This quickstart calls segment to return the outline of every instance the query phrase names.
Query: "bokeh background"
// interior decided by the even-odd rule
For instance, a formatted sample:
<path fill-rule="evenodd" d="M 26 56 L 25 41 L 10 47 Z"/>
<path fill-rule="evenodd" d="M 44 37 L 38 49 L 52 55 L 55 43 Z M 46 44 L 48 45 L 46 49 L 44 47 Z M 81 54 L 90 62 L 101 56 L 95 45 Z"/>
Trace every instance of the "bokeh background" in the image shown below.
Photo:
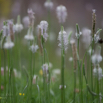
<path fill-rule="evenodd" d="M 60 30 L 60 25 L 56 16 L 56 7 L 62 4 L 62 5 L 66 6 L 68 14 L 68 16 L 65 24 L 64 25 L 65 30 L 71 29 L 73 31 L 73 35 L 75 35 L 75 24 L 78 23 L 81 30 L 85 27 L 89 29 L 93 28 L 92 27 L 92 9 L 96 9 L 96 16 L 97 14 L 96 21 L 96 31 L 99 28 L 103 29 L 103 11 L 102 13 L 103 7 L 103 0 L 52 0 L 52 1 L 54 4 L 54 6 L 52 10 L 51 11 L 51 31 L 53 35 L 54 33 L 54 37 L 50 37 L 55 39 L 55 43 L 54 41 L 51 45 L 51 49 L 49 48 L 52 51 L 50 52 L 49 53 L 50 58 L 52 58 L 50 61 L 55 63 L 53 64 L 57 64 L 58 63 L 54 61 L 55 58 L 52 57 L 56 57 L 54 56 L 51 57 L 51 55 L 56 55 L 60 53 L 60 51 L 58 47 L 58 40 L 57 42 L 58 33 Z M 44 6 L 44 2 L 47 0 L 0 0 L 0 30 L 1 30 L 3 25 L 3 21 L 10 19 L 14 19 L 15 24 L 16 22 L 17 16 L 20 15 L 23 20 L 23 17 L 27 16 L 27 9 L 30 8 L 35 12 L 35 30 L 38 24 L 39 24 L 41 20 L 48 20 L 48 14 L 47 10 Z M 81 42 L 81 51 L 80 55 L 84 55 L 85 49 L 84 50 L 83 46 Z M 25 35 L 27 31 L 28 30 L 24 30 L 22 33 L 22 35 Z M 60 60 L 59 56 L 57 62 L 59 63 L 60 63 L 59 58 Z M 103 32 L 101 32 L 101 36 L 102 38 L 102 34 Z M 70 57 L 68 53 L 68 58 Z M 68 65 L 68 60 L 67 63 Z M 71 56 L 71 53 L 70 54 Z"/>
<path fill-rule="evenodd" d="M 52 11 L 52 19 L 53 21 L 51 22 L 54 22 L 58 19 L 53 19 L 56 18 L 55 13 L 56 7 L 61 4 L 66 6 L 68 12 L 68 16 L 67 20 L 66 25 L 71 26 L 75 26 L 75 23 L 79 23 L 80 27 L 84 26 L 91 27 L 91 22 L 92 18 L 91 17 L 92 9 L 96 9 L 97 13 L 96 12 L 97 16 L 97 27 L 100 28 L 102 27 L 103 23 L 102 24 L 103 16 L 103 11 L 102 13 L 103 7 L 103 1 L 101 0 L 52 0 L 53 4 L 54 2 L 54 7 Z M 27 15 L 27 10 L 28 8 L 32 8 L 35 13 L 36 18 L 35 23 L 38 23 L 39 20 L 44 19 L 45 19 L 47 15 L 46 8 L 44 6 L 44 2 L 47 0 L 0 0 L 0 24 L 1 26 L 2 25 L 2 20 L 13 18 L 14 19 L 16 18 L 19 13 L 22 17 Z M 0 26 L 0 28 L 2 27 Z"/>

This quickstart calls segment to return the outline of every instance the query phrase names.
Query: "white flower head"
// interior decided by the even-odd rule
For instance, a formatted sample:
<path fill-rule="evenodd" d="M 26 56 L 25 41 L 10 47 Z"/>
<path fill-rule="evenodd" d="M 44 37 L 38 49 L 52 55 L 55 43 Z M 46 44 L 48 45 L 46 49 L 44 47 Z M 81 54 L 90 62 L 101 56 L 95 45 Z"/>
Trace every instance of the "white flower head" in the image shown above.
<path fill-rule="evenodd" d="M 100 38 L 100 36 L 98 36 L 101 34 L 96 35 L 98 34 L 95 34 L 94 36 L 94 40 L 96 44 Z"/>
<path fill-rule="evenodd" d="M 102 68 L 99 67 L 98 70 L 98 79 L 100 80 L 102 77 Z"/>
<path fill-rule="evenodd" d="M 90 55 L 95 51 L 93 50 L 92 50 L 91 46 L 88 51 L 89 55 Z"/>
<path fill-rule="evenodd" d="M 42 68 L 43 70 L 43 74 L 46 75 L 48 74 L 48 65 L 47 64 L 43 64 Z"/>
<path fill-rule="evenodd" d="M 23 29 L 23 25 L 21 23 L 20 15 L 18 15 L 17 20 L 17 22 L 15 26 L 15 31 L 18 32 L 22 31 Z"/>
<path fill-rule="evenodd" d="M 33 84 L 36 84 L 36 81 L 38 77 L 39 76 L 35 75 L 33 77 Z"/>
<path fill-rule="evenodd" d="M 96 68 L 96 66 L 93 70 L 93 74 L 96 78 L 97 76 L 99 81 L 102 77 L 102 68 L 100 67 Z"/>
<path fill-rule="evenodd" d="M 62 49 L 62 45 L 65 50 L 66 51 L 68 47 L 68 37 L 67 33 L 63 30 L 64 31 L 60 31 L 59 33 L 58 40 L 61 42 L 57 45 L 60 46 Z"/>
<path fill-rule="evenodd" d="M 47 66 L 51 69 L 53 67 L 52 63 L 49 62 L 49 64 L 47 63 L 44 64 L 49 65 Z"/>
<path fill-rule="evenodd" d="M 48 27 L 48 22 L 46 21 L 41 21 L 39 27 L 41 30 L 41 34 L 45 40 L 46 42 L 48 37 L 47 31 Z"/>
<path fill-rule="evenodd" d="M 102 29 L 98 29 L 100 30 L 97 30 L 96 34 L 94 34 L 94 40 L 96 44 L 100 39 L 100 33 Z"/>
<path fill-rule="evenodd" d="M 59 19 L 59 23 L 64 23 L 66 20 L 67 14 L 67 10 L 65 6 L 61 5 L 56 8 L 57 18 Z"/>
<path fill-rule="evenodd" d="M 95 65 L 99 64 L 102 60 L 102 56 L 100 55 L 101 51 L 101 49 L 99 45 L 97 48 L 96 46 L 96 50 L 95 53 L 92 55 L 91 60 L 92 58 L 92 63 Z"/>
<path fill-rule="evenodd" d="M 53 7 L 53 3 L 54 2 L 50 1 L 47 0 L 44 4 L 45 7 L 49 10 L 51 10 Z"/>
<path fill-rule="evenodd" d="M 78 39 L 82 34 L 82 32 L 77 33 L 77 31 L 75 34 Z"/>
<path fill-rule="evenodd" d="M 33 43 L 32 47 L 31 45 L 29 49 L 34 53 L 38 50 L 39 46 L 38 48 L 38 45 L 34 45 Z"/>
<path fill-rule="evenodd" d="M 28 11 L 28 15 L 30 23 L 29 25 L 33 27 L 34 23 L 34 18 L 35 20 L 34 14 L 35 14 L 32 9 L 28 9 L 27 13 Z"/>
<path fill-rule="evenodd" d="M 8 35 L 6 39 L 6 42 L 4 44 L 4 48 L 7 49 L 11 49 L 14 45 L 14 44 L 11 40 L 10 35 Z"/>
<path fill-rule="evenodd" d="M 93 75 L 96 76 L 97 76 L 97 70 L 96 66 L 93 70 Z"/>
<path fill-rule="evenodd" d="M 63 89 L 63 85 L 59 85 L 59 89 Z M 66 89 L 66 85 L 64 85 L 64 89 Z"/>
<path fill-rule="evenodd" d="M 55 69 L 52 71 L 53 75 L 59 75 L 61 73 L 60 69 Z"/>
<path fill-rule="evenodd" d="M 9 20 L 7 21 L 8 29 L 8 35 L 13 35 L 15 32 L 15 27 L 13 23 L 13 20 Z"/>
<path fill-rule="evenodd" d="M 73 61 L 73 57 L 70 57 L 69 60 L 71 63 Z"/>
<path fill-rule="evenodd" d="M 34 19 L 35 18 L 34 15 L 35 14 L 32 9 L 28 9 L 27 13 L 28 11 L 28 15 L 30 19 Z"/>
<path fill-rule="evenodd" d="M 27 16 L 25 16 L 22 21 L 23 21 L 24 26 L 25 28 L 29 27 L 30 21 L 29 22 L 29 17 Z"/>
<path fill-rule="evenodd" d="M 21 73 L 19 72 L 14 68 L 13 70 L 15 78 L 16 77 L 21 78 Z"/>
<path fill-rule="evenodd" d="M 5 25 L 3 27 L 3 37 L 7 36 L 8 34 L 8 27 L 9 26 Z"/>
<path fill-rule="evenodd" d="M 22 24 L 18 24 L 18 22 L 15 26 L 15 31 L 18 32 L 22 31 L 23 29 L 23 25 Z"/>
<path fill-rule="evenodd" d="M 75 39 L 72 38 L 70 41 L 70 45 L 71 44 L 75 43 Z"/>
<path fill-rule="evenodd" d="M 91 30 L 87 29 L 88 28 L 83 28 L 82 31 L 82 42 L 86 43 L 85 44 L 86 49 L 90 44 L 91 42 Z"/>
<path fill-rule="evenodd" d="M 23 37 L 27 40 L 34 40 L 33 32 L 32 28 L 29 28 L 27 33 L 28 34 Z"/>

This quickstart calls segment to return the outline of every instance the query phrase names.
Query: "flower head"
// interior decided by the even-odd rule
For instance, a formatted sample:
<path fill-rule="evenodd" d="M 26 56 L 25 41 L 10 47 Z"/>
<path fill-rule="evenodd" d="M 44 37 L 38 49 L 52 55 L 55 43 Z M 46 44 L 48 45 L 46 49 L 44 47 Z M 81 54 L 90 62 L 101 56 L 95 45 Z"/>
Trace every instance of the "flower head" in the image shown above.
<path fill-rule="evenodd" d="M 41 34 L 45 40 L 46 42 L 48 37 L 47 31 L 48 27 L 48 22 L 46 21 L 41 21 L 39 26 L 38 26 L 41 30 Z"/>
<path fill-rule="evenodd" d="M 29 49 L 34 53 L 38 50 L 39 46 L 38 48 L 38 45 L 32 45 L 32 47 L 31 45 Z"/>
<path fill-rule="evenodd" d="M 29 28 L 27 33 L 28 34 L 23 37 L 27 40 L 34 40 L 34 38 L 32 28 L 29 27 Z"/>
<path fill-rule="evenodd" d="M 61 42 L 57 45 L 60 46 L 62 48 L 63 47 L 65 51 L 67 50 L 68 46 L 68 37 L 67 33 L 63 30 L 64 31 L 60 31 L 59 33 L 58 40 Z"/>
<path fill-rule="evenodd" d="M 43 70 L 43 74 L 46 75 L 48 74 L 48 65 L 47 64 L 43 64 L 42 68 Z"/>
<path fill-rule="evenodd" d="M 9 26 L 5 25 L 3 27 L 3 35 L 4 37 L 8 35 L 8 27 Z"/>
<path fill-rule="evenodd" d="M 67 10 L 65 6 L 61 5 L 56 8 L 57 18 L 59 19 L 59 23 L 64 23 L 66 20 L 67 14 Z"/>
<path fill-rule="evenodd" d="M 54 2 L 50 1 L 47 0 L 44 4 L 45 7 L 50 10 L 53 8 L 53 3 Z"/>
<path fill-rule="evenodd" d="M 24 25 L 25 29 L 26 28 L 28 27 L 30 23 L 29 18 L 28 16 L 25 16 L 22 21 Z"/>
<path fill-rule="evenodd" d="M 6 36 L 6 42 L 4 44 L 4 48 L 7 49 L 11 49 L 14 45 L 14 43 L 10 40 L 14 38 L 14 31 L 15 33 L 13 22 L 12 20 L 8 20 L 7 24 L 3 26 L 3 36 Z"/>
<path fill-rule="evenodd" d="M 7 40 L 4 44 L 4 48 L 7 49 L 11 49 L 14 45 L 14 44 L 11 40 L 10 36 L 7 36 Z"/>
<path fill-rule="evenodd" d="M 99 45 L 96 49 L 95 53 L 92 55 L 91 60 L 92 58 L 92 63 L 95 65 L 99 64 L 102 60 L 102 56 L 100 55 L 101 51 L 101 47 Z"/>
<path fill-rule="evenodd" d="M 18 15 L 17 20 L 17 22 L 15 26 L 15 31 L 18 32 L 22 31 L 23 29 L 23 25 L 21 23 L 20 15 Z"/>
<path fill-rule="evenodd" d="M 91 42 L 91 30 L 87 29 L 88 28 L 83 28 L 82 31 L 82 40 L 85 44 L 86 49 L 90 44 Z"/>
<path fill-rule="evenodd" d="M 34 13 L 32 10 L 33 9 L 28 9 L 27 13 L 28 11 L 28 15 L 30 23 L 29 25 L 33 27 L 34 23 L 34 18 L 35 20 Z"/>
<path fill-rule="evenodd" d="M 36 84 L 36 81 L 38 77 L 39 76 L 35 75 L 33 77 L 33 84 Z"/>
<path fill-rule="evenodd" d="M 102 68 L 100 67 L 96 68 L 96 66 L 93 70 L 93 74 L 96 78 L 97 76 L 99 81 L 102 77 Z"/>

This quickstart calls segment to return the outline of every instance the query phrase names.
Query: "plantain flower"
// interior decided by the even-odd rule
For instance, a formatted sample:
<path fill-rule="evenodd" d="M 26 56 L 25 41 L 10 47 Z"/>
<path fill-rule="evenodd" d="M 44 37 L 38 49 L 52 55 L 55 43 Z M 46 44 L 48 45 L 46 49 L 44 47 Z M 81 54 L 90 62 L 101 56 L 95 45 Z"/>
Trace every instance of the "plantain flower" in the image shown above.
<path fill-rule="evenodd" d="M 48 37 L 47 31 L 48 27 L 48 22 L 46 21 L 41 21 L 39 26 L 38 26 L 41 30 L 41 34 L 43 37 L 46 42 Z"/>
<path fill-rule="evenodd" d="M 27 33 L 28 34 L 23 37 L 27 40 L 31 40 L 29 41 L 34 40 L 33 32 L 32 28 L 29 27 L 29 28 Z"/>
<path fill-rule="evenodd" d="M 60 31 L 59 34 L 58 38 L 59 42 L 58 46 L 62 48 L 63 47 L 65 51 L 68 49 L 68 37 L 67 33 L 63 30 L 64 31 Z"/>
<path fill-rule="evenodd" d="M 33 43 L 32 47 L 31 45 L 29 49 L 34 53 L 38 50 L 39 46 L 38 48 L 38 45 L 34 45 Z"/>
<path fill-rule="evenodd" d="M 21 23 L 20 16 L 18 14 L 17 21 L 17 22 L 15 26 L 15 31 L 18 32 L 22 31 L 23 29 L 23 25 Z"/>
<path fill-rule="evenodd" d="M 53 2 L 49 0 L 47 0 L 44 4 L 45 7 L 49 10 L 53 9 Z"/>
<path fill-rule="evenodd" d="M 59 19 L 59 23 L 64 23 L 66 21 L 67 15 L 67 10 L 65 6 L 61 5 L 56 8 L 57 18 Z"/>

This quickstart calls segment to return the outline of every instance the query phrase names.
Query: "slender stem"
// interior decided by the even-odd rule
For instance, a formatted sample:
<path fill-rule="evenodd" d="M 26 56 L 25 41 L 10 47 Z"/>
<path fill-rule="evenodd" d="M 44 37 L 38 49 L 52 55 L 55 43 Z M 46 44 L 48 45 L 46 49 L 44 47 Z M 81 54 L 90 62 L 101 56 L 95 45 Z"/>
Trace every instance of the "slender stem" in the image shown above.
<path fill-rule="evenodd" d="M 7 50 L 8 62 L 8 95 L 7 99 L 9 102 L 11 97 L 10 96 L 10 89 L 11 91 L 10 84 L 10 79 L 9 81 L 10 77 L 9 74 L 10 74 L 9 70 L 10 72 L 10 50 Z"/>
<path fill-rule="evenodd" d="M 61 52 L 61 103 L 65 103 L 65 96 L 64 83 L 64 55 L 65 57 L 64 50 L 64 45 L 63 41 L 64 43 L 63 36 L 63 27 L 61 26 L 62 35 L 61 36 L 62 45 Z"/>
<path fill-rule="evenodd" d="M 31 65 L 30 69 L 31 69 L 30 73 L 31 77 L 30 75 L 31 79 L 31 84 L 30 89 L 31 87 L 30 99 L 31 101 L 32 95 L 32 77 L 33 79 L 32 70 L 32 51 L 31 53 Z"/>
<path fill-rule="evenodd" d="M 61 103 L 65 103 L 65 96 L 64 83 L 64 51 L 64 50 L 60 52 L 62 52 L 61 59 L 61 87 L 62 85 L 61 90 Z"/>
<path fill-rule="evenodd" d="M 4 61 L 4 89 L 5 87 L 4 92 L 4 96 L 6 96 L 6 61 L 5 50 L 3 49 Z"/>
<path fill-rule="evenodd" d="M 79 37 L 78 39 L 77 49 L 78 51 L 78 57 L 79 55 Z"/>
<path fill-rule="evenodd" d="M 73 103 L 75 103 L 75 99 L 76 95 L 75 91 L 76 87 L 76 69 L 74 67 L 74 96 Z"/>
<path fill-rule="evenodd" d="M 98 100 L 97 102 L 100 103 L 99 91 L 99 75 L 97 70 L 97 82 L 96 80 L 97 84 L 97 88 Z"/>

